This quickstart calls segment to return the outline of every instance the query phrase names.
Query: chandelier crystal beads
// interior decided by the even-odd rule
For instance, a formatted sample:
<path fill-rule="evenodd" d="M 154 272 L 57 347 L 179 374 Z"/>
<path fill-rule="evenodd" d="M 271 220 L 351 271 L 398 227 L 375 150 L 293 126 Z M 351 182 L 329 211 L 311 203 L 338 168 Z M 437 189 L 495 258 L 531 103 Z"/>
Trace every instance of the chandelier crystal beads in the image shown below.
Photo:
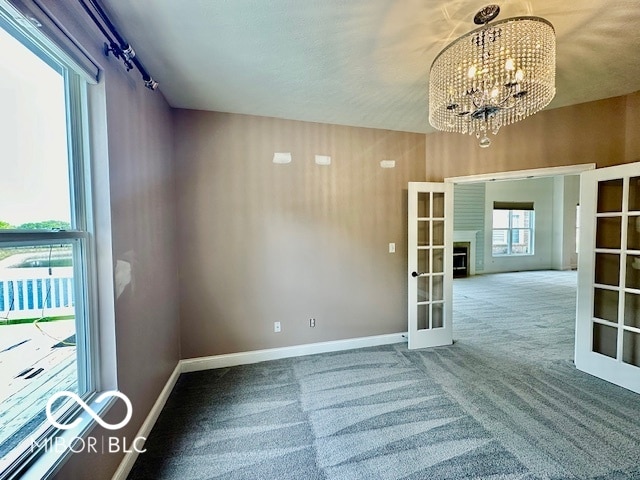
<path fill-rule="evenodd" d="M 485 24 L 454 41 L 438 55 L 431 66 L 429 90 L 429 122 L 437 130 L 474 135 L 480 139 L 480 147 L 490 146 L 489 132 L 496 134 L 502 126 L 511 124 L 532 115 L 546 107 L 555 96 L 555 33 L 552 25 L 544 19 L 537 17 L 514 17 L 488 25 L 500 10 L 498 6 L 487 6 L 476 15 L 475 22 Z"/>

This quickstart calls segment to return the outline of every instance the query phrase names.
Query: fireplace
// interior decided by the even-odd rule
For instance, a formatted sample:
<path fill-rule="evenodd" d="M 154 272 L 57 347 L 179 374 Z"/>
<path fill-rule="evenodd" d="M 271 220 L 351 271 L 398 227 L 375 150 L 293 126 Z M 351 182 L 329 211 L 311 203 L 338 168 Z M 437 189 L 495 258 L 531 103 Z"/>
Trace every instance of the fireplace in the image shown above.
<path fill-rule="evenodd" d="M 453 236 L 454 258 L 453 256 L 454 277 L 473 276 L 476 274 L 476 235 L 478 231 L 474 230 L 455 230 Z"/>
<path fill-rule="evenodd" d="M 469 276 L 469 260 L 470 242 L 455 242 L 453 246 L 453 277 L 456 278 L 466 277 Z"/>

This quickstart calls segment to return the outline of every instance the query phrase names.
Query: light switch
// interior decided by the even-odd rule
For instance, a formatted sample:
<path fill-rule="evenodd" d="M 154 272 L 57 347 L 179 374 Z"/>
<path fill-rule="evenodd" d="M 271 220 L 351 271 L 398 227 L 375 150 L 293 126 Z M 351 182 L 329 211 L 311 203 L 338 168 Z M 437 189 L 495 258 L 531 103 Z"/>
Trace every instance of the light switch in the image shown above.
<path fill-rule="evenodd" d="M 395 247 L 395 243 L 389 243 L 389 253 L 395 253 L 396 249 Z"/>

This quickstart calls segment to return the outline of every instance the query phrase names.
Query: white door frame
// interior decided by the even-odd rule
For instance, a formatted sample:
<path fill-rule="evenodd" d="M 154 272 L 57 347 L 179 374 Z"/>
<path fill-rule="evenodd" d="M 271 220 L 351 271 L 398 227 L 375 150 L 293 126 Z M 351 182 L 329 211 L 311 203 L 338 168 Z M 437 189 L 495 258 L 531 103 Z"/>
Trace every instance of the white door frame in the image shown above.
<path fill-rule="evenodd" d="M 468 176 L 448 177 L 444 179 L 444 183 L 459 184 L 463 184 L 482 183 L 496 181 L 515 180 L 548 177 L 570 175 L 579 175 L 583 172 L 597 169 L 595 163 L 589 163 L 587 164 L 582 164 L 522 170 L 469 175 Z M 452 317 L 452 321 L 456 320 Z"/>
<path fill-rule="evenodd" d="M 450 177 L 445 178 L 444 181 L 456 184 L 483 183 L 488 182 L 506 180 L 512 180 L 525 179 L 564 175 L 578 175 L 583 172 L 596 169 L 596 163 L 590 163 L 588 164 L 583 164 L 522 170 L 490 173 L 470 175 L 466 176 Z"/>

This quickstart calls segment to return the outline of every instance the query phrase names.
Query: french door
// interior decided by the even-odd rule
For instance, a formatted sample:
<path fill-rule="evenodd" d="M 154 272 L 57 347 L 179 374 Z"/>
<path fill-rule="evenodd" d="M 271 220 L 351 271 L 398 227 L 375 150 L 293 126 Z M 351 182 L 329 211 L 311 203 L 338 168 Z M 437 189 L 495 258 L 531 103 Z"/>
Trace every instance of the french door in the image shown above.
<path fill-rule="evenodd" d="M 453 183 L 410 182 L 408 186 L 408 345 L 410 349 L 452 344 L 452 312 L 453 210 Z"/>
<path fill-rule="evenodd" d="M 580 245 L 578 279 L 578 297 L 576 327 L 575 362 L 577 368 L 608 381 L 640 393 L 640 162 L 585 172 L 581 174 L 580 219 Z"/>

